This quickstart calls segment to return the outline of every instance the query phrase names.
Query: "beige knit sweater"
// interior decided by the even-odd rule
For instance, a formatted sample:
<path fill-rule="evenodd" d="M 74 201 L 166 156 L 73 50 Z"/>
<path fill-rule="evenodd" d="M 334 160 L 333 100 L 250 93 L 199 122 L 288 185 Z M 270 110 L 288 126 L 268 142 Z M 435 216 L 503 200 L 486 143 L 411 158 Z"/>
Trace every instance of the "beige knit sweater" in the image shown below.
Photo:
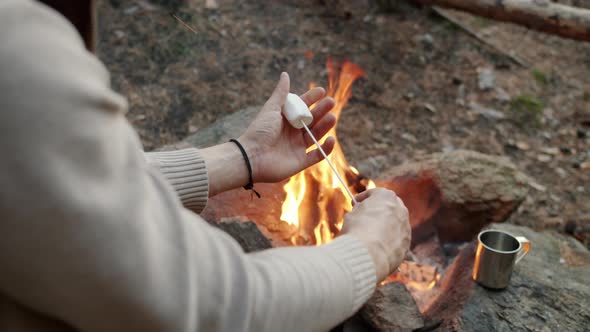
<path fill-rule="evenodd" d="M 58 14 L 30 0 L 2 0 L 0 4 L 0 206 L 0 331 L 320 331 L 328 329 L 352 314 L 371 294 L 375 285 L 375 269 L 367 250 L 354 237 L 342 236 L 329 244 L 318 247 L 272 249 L 255 254 L 245 254 L 233 239 L 209 225 L 181 204 L 199 210 L 206 204 L 208 185 L 206 166 L 197 149 L 160 153 L 144 154 L 137 136 L 125 118 L 126 100 L 110 89 L 108 72 L 98 59 L 86 51 L 74 28 Z"/>

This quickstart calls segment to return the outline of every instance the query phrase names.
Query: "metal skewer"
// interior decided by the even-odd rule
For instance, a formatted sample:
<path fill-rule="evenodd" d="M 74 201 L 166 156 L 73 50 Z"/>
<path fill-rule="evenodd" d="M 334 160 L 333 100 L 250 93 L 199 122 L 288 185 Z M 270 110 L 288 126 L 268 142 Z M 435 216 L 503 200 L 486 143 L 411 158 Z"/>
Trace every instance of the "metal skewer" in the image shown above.
<path fill-rule="evenodd" d="M 354 196 L 346 184 L 343 180 L 330 160 L 324 151 L 321 146 L 312 133 L 303 120 L 301 122 L 303 126 L 307 132 L 330 167 L 334 174 L 335 174 L 339 181 L 346 191 L 351 200 L 354 204 L 358 204 Z"/>

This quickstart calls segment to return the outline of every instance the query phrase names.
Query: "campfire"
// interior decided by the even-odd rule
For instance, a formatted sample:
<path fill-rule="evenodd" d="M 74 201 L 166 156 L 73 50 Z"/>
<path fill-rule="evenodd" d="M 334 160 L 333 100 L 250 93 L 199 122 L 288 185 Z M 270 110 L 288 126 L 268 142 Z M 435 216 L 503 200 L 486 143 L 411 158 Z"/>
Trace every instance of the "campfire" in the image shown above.
<path fill-rule="evenodd" d="M 347 184 L 349 190 L 355 194 L 374 187 L 385 187 L 395 191 L 408 208 L 412 230 L 412 250 L 395 273 L 382 282 L 382 288 L 399 289 L 399 284 L 403 283 L 405 291 L 409 291 L 417 309 L 427 319 L 442 320 L 453 315 L 449 311 L 457 310 L 458 306 L 450 306 L 444 294 L 453 291 L 454 280 L 470 273 L 461 272 L 471 267 L 470 249 L 465 246 L 486 224 L 504 221 L 523 201 L 527 189 L 526 180 L 512 165 L 475 152 L 459 151 L 443 154 L 434 154 L 415 162 L 392 168 L 380 175 L 378 182 L 369 179 L 348 163 L 337 140 L 335 148 L 329 157 Z M 246 220 L 255 223 L 259 238 L 247 238 L 243 226 L 237 226 L 234 235 L 242 245 L 250 243 L 263 243 L 256 249 L 269 248 L 271 239 L 272 246 L 319 245 L 329 242 L 340 233 L 344 216 L 352 207 L 346 192 L 326 162 L 323 161 L 281 183 L 256 184 L 261 198 L 252 198 L 249 192 L 241 189 L 229 191 L 211 198 L 201 216 L 215 224 L 247 225 Z M 353 82 L 366 75 L 360 67 L 347 60 L 338 64 L 327 60 L 328 79 L 327 95 L 334 98 L 335 106 L 332 112 L 339 119 L 352 93 Z M 221 127 L 214 127 L 213 136 L 227 141 L 218 134 L 224 128 L 232 128 L 231 120 L 226 119 Z M 247 122 L 256 112 L 244 113 L 234 119 L 237 125 Z M 337 137 L 335 127 L 328 135 Z M 235 135 L 234 129 L 228 135 Z M 210 135 L 204 132 L 203 137 Z"/>
<path fill-rule="evenodd" d="M 244 199 L 245 191 L 233 191 L 216 196 L 209 203 L 204 215 L 208 219 L 219 220 L 240 216 L 256 222 L 275 245 L 320 245 L 331 241 L 340 233 L 344 215 L 352 209 L 351 203 L 337 178 L 331 171 L 327 162 L 323 161 L 295 175 L 279 186 L 283 189 L 278 192 L 276 184 L 261 184 L 256 186 L 263 197 L 258 200 Z M 433 264 L 417 255 L 412 254 L 409 261 L 405 261 L 394 274 L 390 275 L 383 283 L 396 282 L 403 282 L 416 298 L 419 305 L 425 305 L 431 293 L 435 290 L 444 266 Z M 335 105 L 331 112 L 339 119 L 352 93 L 353 82 L 366 75 L 358 65 L 348 61 L 337 64 L 328 58 L 326 65 L 329 80 L 327 88 L 327 96 L 331 96 L 335 101 Z M 410 210 L 410 217 L 413 227 L 426 217 L 432 215 L 432 211 L 424 211 L 422 202 L 432 196 L 427 183 L 411 183 L 411 187 L 394 183 L 383 183 L 382 186 L 395 190 L 402 198 Z M 335 146 L 329 157 L 338 171 L 344 178 L 351 192 L 355 194 L 378 186 L 375 182 L 359 173 L 359 171 L 348 163 L 337 139 Z M 225 204 L 224 208 L 219 210 L 210 208 L 218 201 L 226 202 L 239 199 L 240 204 Z M 326 136 L 337 137 L 335 126 Z M 239 211 L 228 209 L 227 205 L 241 207 Z M 426 210 L 437 208 L 435 204 Z M 310 87 L 316 85 L 311 82 Z M 244 202 L 248 202 L 244 209 Z"/>
<path fill-rule="evenodd" d="M 331 241 L 341 230 L 344 214 L 353 209 L 345 190 L 331 170 L 326 162 L 321 162 L 291 177 L 283 187 L 286 195 L 282 205 L 280 219 L 292 226 L 293 232 L 289 239 L 293 245 L 320 245 Z M 364 71 L 357 65 L 349 61 L 345 61 L 338 66 L 328 58 L 326 66 L 329 80 L 327 91 L 327 96 L 334 98 L 335 106 L 331 112 L 339 119 L 348 100 L 351 96 L 353 83 L 360 78 L 365 76 Z M 383 283 L 398 281 L 406 284 L 408 288 L 412 290 L 417 298 L 421 297 L 418 293 L 430 290 L 435 287 L 440 275 L 436 267 L 415 262 L 405 262 L 400 266 L 399 271 L 389 276 Z M 377 187 L 375 182 L 359 174 L 358 170 L 348 163 L 337 139 L 333 152 L 329 157 L 339 173 L 343 174 L 351 193 L 357 194 L 365 190 Z M 326 136 L 337 137 L 335 126 Z M 314 86 L 312 82 L 310 89 Z"/>
<path fill-rule="evenodd" d="M 295 232 L 290 239 L 294 245 L 324 244 L 330 241 L 340 232 L 344 214 L 350 211 L 352 207 L 345 190 L 331 170 L 326 162 L 321 162 L 291 177 L 283 188 L 286 194 L 282 207 L 280 219 L 295 227 Z M 365 75 L 361 68 L 349 61 L 344 61 L 339 72 L 337 67 L 329 58 L 326 65 L 329 79 L 327 95 L 334 98 L 335 105 L 331 113 L 339 119 L 343 109 L 351 95 L 353 82 Z M 329 157 L 339 173 L 343 174 L 351 192 L 357 195 L 360 184 L 362 185 L 362 190 L 375 187 L 373 180 L 365 180 L 363 186 L 360 182 L 359 172 L 347 162 L 340 145 L 337 140 L 334 149 Z M 337 137 L 335 126 L 326 137 L 330 136 Z M 313 89 L 313 82 L 309 87 Z"/>

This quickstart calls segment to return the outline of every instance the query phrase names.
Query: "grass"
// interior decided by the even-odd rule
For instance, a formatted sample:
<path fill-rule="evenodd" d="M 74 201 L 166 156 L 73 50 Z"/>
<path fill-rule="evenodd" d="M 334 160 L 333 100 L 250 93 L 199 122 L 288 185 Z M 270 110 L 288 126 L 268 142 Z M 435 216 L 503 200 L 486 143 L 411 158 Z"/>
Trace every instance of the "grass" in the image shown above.
<path fill-rule="evenodd" d="M 535 97 L 527 95 L 520 95 L 511 99 L 509 107 L 512 119 L 520 128 L 537 128 L 540 124 L 542 112 L 546 105 L 542 101 Z"/>
<path fill-rule="evenodd" d="M 536 68 L 532 70 L 531 73 L 533 77 L 536 81 L 539 84 L 543 86 L 547 85 L 549 82 L 549 80 L 546 74 L 540 70 Z"/>

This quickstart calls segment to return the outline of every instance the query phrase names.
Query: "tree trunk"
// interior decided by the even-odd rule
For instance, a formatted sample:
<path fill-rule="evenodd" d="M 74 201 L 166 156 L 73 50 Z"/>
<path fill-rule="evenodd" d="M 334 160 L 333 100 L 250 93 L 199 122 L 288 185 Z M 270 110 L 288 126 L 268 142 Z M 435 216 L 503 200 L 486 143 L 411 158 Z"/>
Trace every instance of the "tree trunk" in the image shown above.
<path fill-rule="evenodd" d="M 412 0 L 416 3 L 424 5 L 430 5 L 456 9 L 500 21 L 510 22 L 528 27 L 528 28 L 577 40 L 590 41 L 590 10 L 554 3 L 547 0 Z"/>

